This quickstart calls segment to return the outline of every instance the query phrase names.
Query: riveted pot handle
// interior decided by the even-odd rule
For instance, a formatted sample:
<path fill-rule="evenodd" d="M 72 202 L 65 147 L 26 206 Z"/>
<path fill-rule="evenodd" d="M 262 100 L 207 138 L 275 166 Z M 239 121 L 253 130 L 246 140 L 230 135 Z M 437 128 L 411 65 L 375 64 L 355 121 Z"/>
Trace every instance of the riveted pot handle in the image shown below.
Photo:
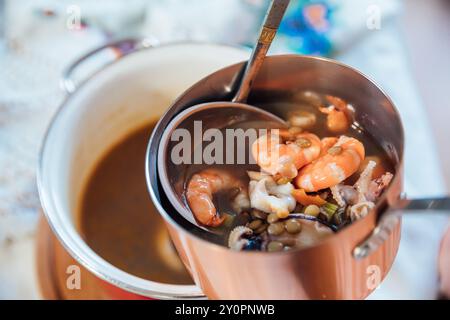
<path fill-rule="evenodd" d="M 87 53 L 76 60 L 64 70 L 60 83 L 63 90 L 69 94 L 75 91 L 82 80 L 76 80 L 76 73 L 80 71 L 86 63 L 96 57 L 99 58 L 102 53 L 104 55 L 102 61 L 99 66 L 96 66 L 95 71 L 90 70 L 89 74 L 92 74 L 99 70 L 100 68 L 113 62 L 124 56 L 141 49 L 155 46 L 159 43 L 155 38 L 149 37 L 151 38 L 128 38 L 112 42 L 99 47 Z M 89 76 L 84 75 L 84 79 Z"/>
<path fill-rule="evenodd" d="M 379 246 L 383 244 L 390 234 L 396 225 L 400 216 L 406 214 L 410 214 L 422 212 L 426 210 L 428 215 L 434 211 L 450 214 L 450 197 L 446 196 L 447 197 L 433 198 L 411 199 L 402 198 L 393 206 L 387 209 L 387 211 L 380 216 L 378 224 L 369 237 L 359 244 L 353 251 L 353 255 L 355 259 L 363 259 L 367 257 L 372 253 L 377 250 Z"/>

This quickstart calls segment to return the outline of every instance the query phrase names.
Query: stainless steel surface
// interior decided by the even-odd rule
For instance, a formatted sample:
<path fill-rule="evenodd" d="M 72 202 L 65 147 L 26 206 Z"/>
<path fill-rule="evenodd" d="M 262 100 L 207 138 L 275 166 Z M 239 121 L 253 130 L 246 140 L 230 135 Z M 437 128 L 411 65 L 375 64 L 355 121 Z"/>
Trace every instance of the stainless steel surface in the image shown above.
<path fill-rule="evenodd" d="M 356 70 L 335 61 L 321 58 L 295 55 L 279 55 L 266 58 L 253 84 L 248 103 L 258 106 L 270 96 L 277 94 L 281 101 L 289 101 L 297 91 L 312 90 L 339 96 L 352 103 L 356 110 L 356 123 L 376 139 L 395 167 L 395 176 L 389 187 L 369 214 L 311 248 L 278 253 L 254 252 L 236 252 L 205 239 L 204 234 L 183 218 L 171 204 L 161 186 L 157 171 L 158 152 L 161 136 L 173 117 L 192 105 L 219 100 L 228 101 L 233 95 L 233 84 L 244 63 L 237 64 L 223 69 L 203 79 L 184 93 L 161 119 L 154 131 L 147 150 L 146 172 L 149 191 L 161 214 L 166 221 L 172 238 L 184 262 L 198 284 L 208 297 L 226 299 L 363 299 L 375 288 L 366 285 L 371 267 L 379 267 L 380 281 L 385 277 L 396 255 L 400 239 L 400 218 L 390 222 L 385 241 L 370 255 L 358 260 L 353 257 L 352 253 L 355 247 L 370 235 L 377 225 L 379 218 L 388 206 L 397 202 L 402 190 L 404 136 L 400 118 L 392 102 L 377 85 Z M 266 277 L 276 269 L 278 277 Z"/>
<path fill-rule="evenodd" d="M 254 48 L 251 56 L 245 68 L 243 77 L 236 95 L 231 101 L 236 102 L 245 103 L 251 88 L 254 79 L 258 72 L 258 71 L 262 64 L 269 48 L 275 36 L 286 9 L 290 1 L 291 0 L 273 0 L 264 20 L 257 43 Z"/>
<path fill-rule="evenodd" d="M 393 210 L 398 210 L 401 214 L 401 212 L 406 213 L 414 213 L 414 211 L 430 210 L 431 211 L 443 211 L 450 214 L 450 197 L 441 197 L 439 198 L 430 198 L 408 199 L 400 199 L 398 204 L 394 205 Z"/>

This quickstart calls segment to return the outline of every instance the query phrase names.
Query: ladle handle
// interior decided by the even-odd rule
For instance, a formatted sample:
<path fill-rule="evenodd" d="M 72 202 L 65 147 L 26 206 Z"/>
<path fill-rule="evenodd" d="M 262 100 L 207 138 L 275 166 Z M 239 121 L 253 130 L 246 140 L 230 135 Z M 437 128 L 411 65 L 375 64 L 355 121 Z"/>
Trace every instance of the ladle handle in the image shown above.
<path fill-rule="evenodd" d="M 377 226 L 368 238 L 358 245 L 353 251 L 353 255 L 355 259 L 362 259 L 367 257 L 372 253 L 377 250 L 379 246 L 383 244 L 396 226 L 399 216 L 406 214 L 416 213 L 419 211 L 433 211 L 450 213 L 450 197 L 446 196 L 447 197 L 414 199 L 400 199 L 384 213 L 381 215 Z"/>
<path fill-rule="evenodd" d="M 432 198 L 410 199 L 403 199 L 399 200 L 397 204 L 393 207 L 393 211 L 403 210 L 405 214 L 405 212 L 412 212 L 420 210 L 449 211 L 450 213 L 450 199 L 449 195 L 444 197 Z"/>
<path fill-rule="evenodd" d="M 256 45 L 246 66 L 240 85 L 236 94 L 232 101 L 235 102 L 245 103 L 247 99 L 252 83 L 259 69 L 263 62 L 269 48 L 274 38 L 290 0 L 273 0 L 270 6 L 270 8 L 265 17 L 264 22 L 259 37 L 258 42 Z"/>

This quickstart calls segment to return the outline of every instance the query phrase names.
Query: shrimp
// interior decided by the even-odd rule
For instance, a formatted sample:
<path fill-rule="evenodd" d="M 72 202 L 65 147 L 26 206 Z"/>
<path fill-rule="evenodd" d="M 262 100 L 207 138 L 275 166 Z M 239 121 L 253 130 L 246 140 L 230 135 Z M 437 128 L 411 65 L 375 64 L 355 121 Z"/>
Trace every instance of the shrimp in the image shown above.
<path fill-rule="evenodd" d="M 326 137 L 321 139 L 321 151 L 320 156 L 322 156 L 327 153 L 327 151 L 337 143 L 338 139 L 337 137 Z"/>
<path fill-rule="evenodd" d="M 232 207 L 238 214 L 250 206 L 246 185 L 226 171 L 217 169 L 206 169 L 193 175 L 188 184 L 185 195 L 190 208 L 197 221 L 204 225 L 214 227 L 221 225 L 224 220 L 218 212 L 213 202 L 213 195 L 219 192 L 236 190 L 237 194 L 233 196 Z"/>
<path fill-rule="evenodd" d="M 348 105 L 345 101 L 337 97 L 327 95 L 326 97 L 327 101 L 331 104 L 329 107 L 324 107 L 320 108 L 320 112 L 327 114 L 327 126 L 328 130 L 334 133 L 341 133 L 346 131 L 350 127 L 351 123 L 350 124 Z"/>
<path fill-rule="evenodd" d="M 364 160 L 365 152 L 363 144 L 357 139 L 345 136 L 341 136 L 333 147 L 330 148 L 326 153 L 310 164 L 301 169 L 298 175 L 295 179 L 296 186 L 304 189 L 308 192 L 313 192 L 331 187 L 336 185 L 343 181 L 357 171 L 362 161 Z"/>
<path fill-rule="evenodd" d="M 310 163 L 318 157 L 321 149 L 320 140 L 316 135 L 306 132 L 295 134 L 294 141 L 283 142 L 280 132 L 272 131 L 266 135 L 260 137 L 252 144 L 252 154 L 256 161 L 262 170 L 272 175 L 278 175 L 290 179 L 296 177 L 300 168 Z"/>

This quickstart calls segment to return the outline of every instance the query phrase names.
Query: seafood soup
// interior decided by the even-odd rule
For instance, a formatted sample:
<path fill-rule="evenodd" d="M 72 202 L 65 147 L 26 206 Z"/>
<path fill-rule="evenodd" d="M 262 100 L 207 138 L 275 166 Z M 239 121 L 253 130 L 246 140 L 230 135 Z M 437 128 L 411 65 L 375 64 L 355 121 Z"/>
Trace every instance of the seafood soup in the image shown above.
<path fill-rule="evenodd" d="M 354 121 L 355 111 L 350 101 L 324 93 L 304 91 L 297 93 L 288 103 L 278 100 L 276 94 L 258 105 L 287 121 L 287 127 L 275 129 L 271 126 L 247 145 L 254 163 L 236 164 L 192 164 L 184 167 L 179 183 L 183 189 L 183 200 L 198 224 L 212 232 L 204 231 L 200 236 L 235 250 L 280 251 L 309 247 L 368 214 L 393 178 L 393 166 L 386 153 L 369 134 Z"/>

